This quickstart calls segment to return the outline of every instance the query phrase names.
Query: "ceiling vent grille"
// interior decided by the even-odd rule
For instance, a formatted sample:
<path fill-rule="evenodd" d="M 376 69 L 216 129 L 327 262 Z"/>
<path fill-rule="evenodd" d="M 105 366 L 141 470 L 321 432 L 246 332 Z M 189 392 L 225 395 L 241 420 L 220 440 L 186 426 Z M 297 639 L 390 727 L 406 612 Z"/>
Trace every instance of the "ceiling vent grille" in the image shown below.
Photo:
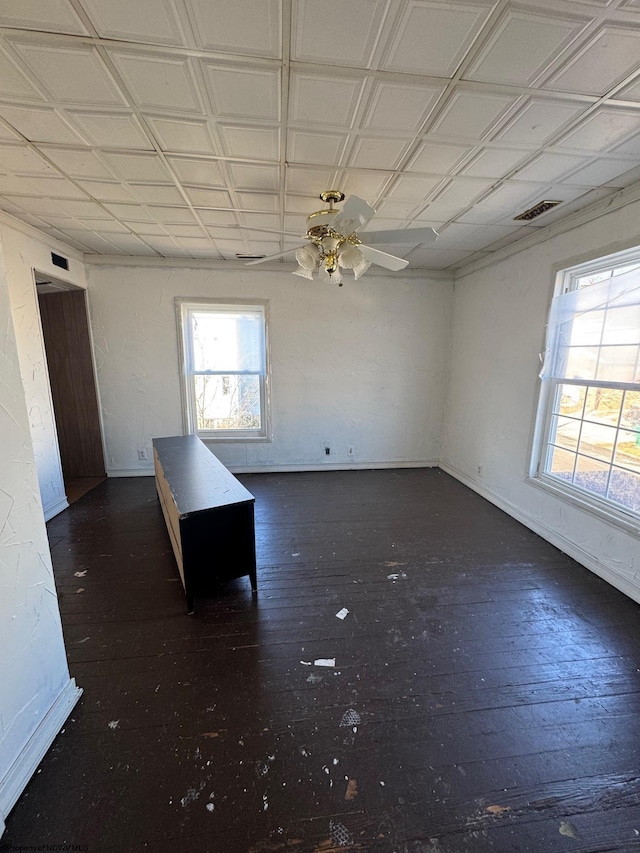
<path fill-rule="evenodd" d="M 256 260 L 265 258 L 267 256 L 264 254 L 238 253 L 236 253 L 236 257 L 240 260 Z"/>
<path fill-rule="evenodd" d="M 547 211 L 562 203 L 562 201 L 556 200 L 543 200 L 514 218 L 514 221 L 530 221 L 546 212 Z"/>

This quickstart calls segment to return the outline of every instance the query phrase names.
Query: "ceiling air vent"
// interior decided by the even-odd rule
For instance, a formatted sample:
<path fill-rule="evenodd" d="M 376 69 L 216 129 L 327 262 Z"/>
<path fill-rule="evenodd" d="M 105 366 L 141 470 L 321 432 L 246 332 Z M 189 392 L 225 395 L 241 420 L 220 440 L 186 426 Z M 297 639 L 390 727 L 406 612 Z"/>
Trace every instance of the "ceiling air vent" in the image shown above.
<path fill-rule="evenodd" d="M 530 221 L 556 206 L 562 203 L 562 201 L 556 200 L 543 200 L 514 218 L 514 221 Z"/>
<path fill-rule="evenodd" d="M 264 254 L 238 253 L 236 253 L 236 257 L 240 260 L 257 260 L 265 258 L 267 256 Z"/>

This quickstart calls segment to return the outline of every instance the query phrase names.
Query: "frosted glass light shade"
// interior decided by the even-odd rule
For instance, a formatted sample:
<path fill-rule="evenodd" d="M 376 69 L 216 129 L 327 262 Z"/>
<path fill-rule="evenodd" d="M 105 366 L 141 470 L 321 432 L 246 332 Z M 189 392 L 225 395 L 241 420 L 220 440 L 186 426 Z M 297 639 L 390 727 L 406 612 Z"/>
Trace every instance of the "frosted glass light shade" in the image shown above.
<path fill-rule="evenodd" d="M 299 265 L 306 270 L 313 270 L 317 267 L 319 259 L 319 250 L 313 245 L 307 245 L 296 250 L 295 255 Z"/>

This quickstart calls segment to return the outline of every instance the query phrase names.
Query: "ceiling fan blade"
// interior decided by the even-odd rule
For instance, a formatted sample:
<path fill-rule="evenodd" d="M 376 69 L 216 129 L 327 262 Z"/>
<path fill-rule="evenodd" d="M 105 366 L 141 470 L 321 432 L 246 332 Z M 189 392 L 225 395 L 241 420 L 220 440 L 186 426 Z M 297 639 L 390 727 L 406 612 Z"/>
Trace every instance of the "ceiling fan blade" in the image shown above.
<path fill-rule="evenodd" d="M 299 249 L 304 247 L 300 246 L 275 254 L 271 255 L 246 262 L 245 265 L 255 265 L 263 263 L 283 257 L 287 255 L 295 253 Z"/>
<path fill-rule="evenodd" d="M 346 234 L 361 229 L 374 216 L 376 212 L 368 203 L 356 196 L 351 196 L 347 198 L 342 209 L 332 224 L 333 228 Z"/>
<path fill-rule="evenodd" d="M 411 245 L 415 245 L 434 242 L 438 235 L 434 229 L 427 227 L 415 228 L 392 230 L 385 230 L 366 232 L 358 235 L 361 240 L 368 245 L 371 244 L 387 244 L 394 243 Z"/>
<path fill-rule="evenodd" d="M 393 271 L 397 271 L 403 269 L 408 265 L 409 261 L 405 259 L 397 257 L 382 251 L 363 244 L 358 247 L 367 261 Z"/>

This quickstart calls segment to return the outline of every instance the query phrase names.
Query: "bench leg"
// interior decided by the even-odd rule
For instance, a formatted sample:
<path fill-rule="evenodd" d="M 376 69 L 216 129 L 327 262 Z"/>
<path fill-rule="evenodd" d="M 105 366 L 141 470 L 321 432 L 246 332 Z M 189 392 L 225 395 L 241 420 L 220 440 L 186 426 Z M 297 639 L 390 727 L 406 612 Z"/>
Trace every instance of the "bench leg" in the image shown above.
<path fill-rule="evenodd" d="M 257 569 L 254 567 L 250 572 L 250 580 L 252 592 L 255 594 L 257 593 Z"/>

